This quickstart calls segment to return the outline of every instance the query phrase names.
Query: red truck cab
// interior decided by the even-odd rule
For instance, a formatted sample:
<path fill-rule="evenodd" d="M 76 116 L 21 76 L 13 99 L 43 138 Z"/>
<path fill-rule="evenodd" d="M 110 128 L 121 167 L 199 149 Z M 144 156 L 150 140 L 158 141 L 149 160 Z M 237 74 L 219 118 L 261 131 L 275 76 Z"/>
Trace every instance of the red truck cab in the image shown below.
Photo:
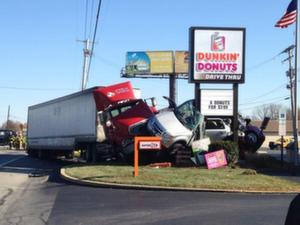
<path fill-rule="evenodd" d="M 119 146 L 122 145 L 123 141 L 133 137 L 134 135 L 130 130 L 139 125 L 146 123 L 147 119 L 151 117 L 156 111 L 155 106 L 149 106 L 144 100 L 140 99 L 136 99 L 133 89 L 130 82 L 125 82 L 114 85 L 106 87 L 96 89 L 94 92 L 94 96 L 101 123 L 104 128 L 107 140 L 110 144 Z"/>

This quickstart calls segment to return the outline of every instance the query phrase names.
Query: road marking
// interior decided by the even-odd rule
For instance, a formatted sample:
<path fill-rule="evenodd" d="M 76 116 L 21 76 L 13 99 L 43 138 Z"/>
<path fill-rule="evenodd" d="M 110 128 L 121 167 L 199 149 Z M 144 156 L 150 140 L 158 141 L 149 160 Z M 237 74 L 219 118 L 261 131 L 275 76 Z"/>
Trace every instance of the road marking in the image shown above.
<path fill-rule="evenodd" d="M 4 166 L 9 164 L 10 163 L 14 162 L 26 157 L 27 156 L 20 156 L 20 157 L 10 160 L 4 163 L 0 164 L 0 168 Z"/>

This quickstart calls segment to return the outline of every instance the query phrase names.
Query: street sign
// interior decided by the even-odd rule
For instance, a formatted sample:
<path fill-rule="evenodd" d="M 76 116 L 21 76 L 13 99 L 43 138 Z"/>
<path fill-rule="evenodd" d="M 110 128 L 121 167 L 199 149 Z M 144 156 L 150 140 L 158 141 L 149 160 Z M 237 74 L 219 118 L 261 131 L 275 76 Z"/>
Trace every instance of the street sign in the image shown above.
<path fill-rule="evenodd" d="M 281 110 L 279 113 L 279 127 L 278 132 L 279 130 L 279 136 L 286 136 L 286 112 L 285 110 Z"/>

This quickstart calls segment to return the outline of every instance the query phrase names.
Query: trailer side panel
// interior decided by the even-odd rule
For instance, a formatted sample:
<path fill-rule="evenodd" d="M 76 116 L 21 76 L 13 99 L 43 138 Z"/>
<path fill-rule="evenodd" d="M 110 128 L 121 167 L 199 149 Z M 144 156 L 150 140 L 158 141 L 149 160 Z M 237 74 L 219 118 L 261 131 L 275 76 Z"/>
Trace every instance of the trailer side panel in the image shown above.
<path fill-rule="evenodd" d="M 97 141 L 97 112 L 92 90 L 90 91 L 86 91 L 60 98 L 41 104 L 29 107 L 28 112 L 28 148 L 32 149 L 65 150 L 72 150 L 78 140 L 85 142 Z"/>

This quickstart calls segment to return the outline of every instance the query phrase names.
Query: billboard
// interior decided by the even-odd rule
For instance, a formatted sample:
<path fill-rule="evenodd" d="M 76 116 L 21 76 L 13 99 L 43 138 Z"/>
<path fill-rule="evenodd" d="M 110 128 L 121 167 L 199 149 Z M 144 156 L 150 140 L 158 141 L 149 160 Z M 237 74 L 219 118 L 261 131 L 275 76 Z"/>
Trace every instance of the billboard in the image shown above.
<path fill-rule="evenodd" d="M 176 51 L 175 54 L 175 73 L 178 74 L 188 74 L 189 55 L 189 52 L 187 51 Z"/>
<path fill-rule="evenodd" d="M 233 116 L 233 90 L 229 89 L 225 90 L 225 89 L 220 90 L 222 89 L 217 90 L 213 89 L 202 89 L 200 94 L 201 98 L 201 113 L 205 116 Z"/>
<path fill-rule="evenodd" d="M 189 78 L 190 82 L 209 83 L 244 83 L 245 77 L 244 78 L 245 68 L 244 66 L 245 62 L 245 28 L 219 28 L 197 27 L 190 27 L 190 65 Z"/>
<path fill-rule="evenodd" d="M 143 75 L 143 74 L 147 75 L 152 74 L 150 75 L 161 74 L 169 74 L 173 73 L 173 52 L 171 51 L 142 51 L 138 52 L 127 52 L 126 55 L 126 60 L 125 73 L 128 75 Z"/>

